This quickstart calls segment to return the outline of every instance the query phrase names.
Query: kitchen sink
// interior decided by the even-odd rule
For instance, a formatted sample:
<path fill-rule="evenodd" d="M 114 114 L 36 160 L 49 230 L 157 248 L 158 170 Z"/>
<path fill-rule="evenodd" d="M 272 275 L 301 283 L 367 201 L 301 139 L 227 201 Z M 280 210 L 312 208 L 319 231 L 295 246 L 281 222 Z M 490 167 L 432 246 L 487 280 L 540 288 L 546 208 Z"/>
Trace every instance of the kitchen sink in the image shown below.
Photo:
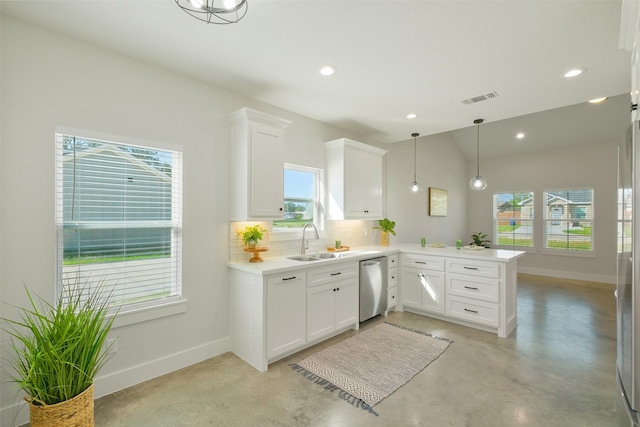
<path fill-rule="evenodd" d="M 309 255 L 297 255 L 295 256 L 291 256 L 286 258 L 297 261 L 317 261 L 322 259 L 323 258 L 316 257 Z"/>
<path fill-rule="evenodd" d="M 341 257 L 341 254 L 332 253 L 326 252 L 328 253 L 321 253 L 310 255 L 316 257 L 317 257 L 321 259 L 328 259 L 337 258 Z"/>
<path fill-rule="evenodd" d="M 304 255 L 299 255 L 287 257 L 289 259 L 299 261 L 316 261 L 325 259 L 329 259 L 340 258 L 343 254 L 330 253 L 320 253 Z"/>

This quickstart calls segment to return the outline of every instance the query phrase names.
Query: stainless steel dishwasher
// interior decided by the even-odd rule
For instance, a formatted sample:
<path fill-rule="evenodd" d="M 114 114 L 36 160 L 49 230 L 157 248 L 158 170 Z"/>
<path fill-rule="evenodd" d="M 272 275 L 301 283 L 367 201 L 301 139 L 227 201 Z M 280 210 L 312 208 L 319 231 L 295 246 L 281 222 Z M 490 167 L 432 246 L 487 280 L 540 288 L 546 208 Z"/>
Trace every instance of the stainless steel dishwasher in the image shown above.
<path fill-rule="evenodd" d="M 385 312 L 387 308 L 387 258 L 385 256 L 367 260 L 360 261 L 359 271 L 360 307 L 359 321 L 362 322 L 380 314 Z"/>

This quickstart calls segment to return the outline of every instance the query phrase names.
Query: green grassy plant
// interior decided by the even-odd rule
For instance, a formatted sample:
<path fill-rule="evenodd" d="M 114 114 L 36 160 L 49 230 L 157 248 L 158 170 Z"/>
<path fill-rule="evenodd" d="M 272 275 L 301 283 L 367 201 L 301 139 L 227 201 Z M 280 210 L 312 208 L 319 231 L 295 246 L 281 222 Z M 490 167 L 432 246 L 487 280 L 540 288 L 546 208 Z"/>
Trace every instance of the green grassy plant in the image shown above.
<path fill-rule="evenodd" d="M 32 401 L 50 405 L 65 401 L 80 394 L 92 384 L 96 375 L 107 360 L 108 352 L 105 346 L 107 335 L 116 316 L 108 317 L 109 301 L 99 290 L 89 293 L 85 284 L 85 288 L 68 287 L 70 290 L 54 306 L 40 298 L 39 305 L 27 288 L 30 305 L 24 308 L 18 308 L 20 315 L 19 320 L 3 319 L 10 326 L 4 330 L 10 334 L 12 343 L 9 353 L 9 362 L 13 371 L 11 375 L 12 381 L 25 391 Z"/>

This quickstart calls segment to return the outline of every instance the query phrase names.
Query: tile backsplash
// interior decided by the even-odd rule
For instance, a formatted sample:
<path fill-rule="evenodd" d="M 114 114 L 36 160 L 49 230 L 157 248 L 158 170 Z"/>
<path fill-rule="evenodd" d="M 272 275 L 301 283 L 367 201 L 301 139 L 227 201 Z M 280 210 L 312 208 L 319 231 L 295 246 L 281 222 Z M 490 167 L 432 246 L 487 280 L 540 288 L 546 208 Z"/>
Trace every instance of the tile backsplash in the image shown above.
<path fill-rule="evenodd" d="M 230 262 L 245 261 L 250 258 L 251 254 L 244 252 L 244 245 L 238 231 L 244 230 L 247 225 L 261 224 L 267 231 L 259 245 L 270 249 L 260 254 L 262 258 L 281 256 L 287 256 L 299 254 L 301 250 L 301 230 L 283 232 L 272 232 L 272 223 L 268 221 L 252 221 L 250 222 L 230 222 L 229 236 Z M 324 230 L 319 231 L 320 239 L 313 239 L 313 229 L 307 229 L 306 235 L 309 245 L 308 253 L 325 252 L 329 246 L 334 247 L 336 239 L 340 239 L 343 245 L 354 247 L 377 244 L 379 237 L 379 231 L 372 228 L 378 223 L 373 220 L 346 220 L 344 221 L 326 221 Z"/>

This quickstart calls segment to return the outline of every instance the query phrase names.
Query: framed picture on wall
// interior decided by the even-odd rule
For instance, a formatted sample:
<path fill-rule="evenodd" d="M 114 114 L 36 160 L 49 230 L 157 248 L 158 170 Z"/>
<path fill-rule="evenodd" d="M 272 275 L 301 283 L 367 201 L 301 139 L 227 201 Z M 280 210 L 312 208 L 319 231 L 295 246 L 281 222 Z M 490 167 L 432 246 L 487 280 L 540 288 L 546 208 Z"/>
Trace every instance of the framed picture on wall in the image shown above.
<path fill-rule="evenodd" d="M 428 212 L 429 216 L 447 216 L 447 198 L 448 194 L 446 190 L 430 187 L 429 188 L 429 201 Z"/>

